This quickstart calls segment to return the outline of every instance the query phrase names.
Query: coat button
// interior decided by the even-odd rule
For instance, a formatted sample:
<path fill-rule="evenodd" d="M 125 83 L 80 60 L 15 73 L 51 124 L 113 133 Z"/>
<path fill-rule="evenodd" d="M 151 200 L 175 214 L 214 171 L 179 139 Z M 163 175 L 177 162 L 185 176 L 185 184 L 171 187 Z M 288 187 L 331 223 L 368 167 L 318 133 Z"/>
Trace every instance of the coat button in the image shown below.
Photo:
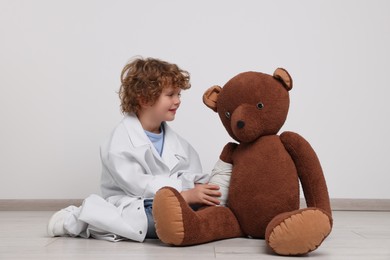
<path fill-rule="evenodd" d="M 139 210 L 140 210 L 140 207 L 136 208 Z"/>
<path fill-rule="evenodd" d="M 142 234 L 142 231 L 139 231 L 139 234 Z"/>

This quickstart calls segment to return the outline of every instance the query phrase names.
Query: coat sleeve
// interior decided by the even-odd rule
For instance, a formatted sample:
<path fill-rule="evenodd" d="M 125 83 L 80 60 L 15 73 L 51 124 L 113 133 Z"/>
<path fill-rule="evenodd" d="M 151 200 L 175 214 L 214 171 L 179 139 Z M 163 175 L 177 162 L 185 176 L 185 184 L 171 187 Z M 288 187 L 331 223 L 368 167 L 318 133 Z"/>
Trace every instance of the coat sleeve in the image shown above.
<path fill-rule="evenodd" d="M 186 143 L 185 147 L 187 147 L 186 152 L 186 158 L 179 158 L 180 162 L 178 165 L 178 170 L 176 170 L 178 178 L 181 182 L 182 186 L 182 190 L 187 190 L 193 188 L 197 184 L 202 184 L 207 183 L 210 176 L 210 174 L 203 172 L 200 159 L 198 154 L 194 148 L 190 144 Z"/>

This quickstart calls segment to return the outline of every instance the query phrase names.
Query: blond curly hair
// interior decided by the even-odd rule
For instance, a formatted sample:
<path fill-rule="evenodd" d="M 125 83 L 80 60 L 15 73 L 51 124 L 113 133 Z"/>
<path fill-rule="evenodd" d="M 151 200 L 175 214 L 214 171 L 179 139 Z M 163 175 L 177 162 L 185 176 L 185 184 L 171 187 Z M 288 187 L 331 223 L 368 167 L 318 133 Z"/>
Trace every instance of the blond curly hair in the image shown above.
<path fill-rule="evenodd" d="M 123 69 L 121 75 L 121 85 L 119 91 L 119 95 L 121 103 L 121 109 L 122 113 L 137 113 L 141 107 L 141 102 L 154 104 L 159 97 L 163 89 L 167 87 L 177 87 L 184 90 L 190 88 L 190 76 L 188 72 L 181 69 L 175 64 L 168 63 L 168 62 L 153 58 L 136 58 L 127 64 Z"/>

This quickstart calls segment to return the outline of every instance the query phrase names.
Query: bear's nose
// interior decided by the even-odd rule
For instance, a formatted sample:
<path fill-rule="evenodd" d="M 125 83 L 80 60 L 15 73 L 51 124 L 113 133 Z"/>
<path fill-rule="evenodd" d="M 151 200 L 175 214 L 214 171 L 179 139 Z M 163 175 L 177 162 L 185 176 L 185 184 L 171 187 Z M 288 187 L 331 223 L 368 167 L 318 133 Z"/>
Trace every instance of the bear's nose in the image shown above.
<path fill-rule="evenodd" d="M 237 123 L 237 127 L 240 129 L 241 129 L 245 126 L 245 122 L 241 120 L 240 119 Z"/>

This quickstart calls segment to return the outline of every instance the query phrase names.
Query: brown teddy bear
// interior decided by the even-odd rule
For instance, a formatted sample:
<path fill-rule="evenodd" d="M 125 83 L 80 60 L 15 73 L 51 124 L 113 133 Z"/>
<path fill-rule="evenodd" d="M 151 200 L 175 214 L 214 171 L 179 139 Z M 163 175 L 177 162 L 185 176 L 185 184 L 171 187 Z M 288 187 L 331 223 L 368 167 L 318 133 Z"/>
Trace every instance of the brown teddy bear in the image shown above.
<path fill-rule="evenodd" d="M 243 236 L 248 237 L 265 239 L 268 246 L 276 253 L 282 255 L 301 255 L 315 250 L 330 233 L 333 224 L 328 192 L 321 166 L 316 154 L 308 142 L 298 134 L 291 132 L 277 134 L 285 122 L 289 108 L 289 92 L 292 88 L 292 79 L 286 70 L 279 68 L 274 71 L 273 76 L 258 72 L 246 72 L 238 74 L 226 83 L 223 88 L 215 86 L 207 90 L 203 97 L 204 103 L 218 114 L 226 130 L 239 144 L 229 143 L 225 146 L 220 156 L 220 160 L 233 165 L 230 183 L 227 206 L 209 206 L 196 211 L 192 210 L 176 190 L 168 187 L 162 188 L 155 196 L 153 208 L 157 234 L 164 243 L 180 246 L 199 244 L 216 240 Z M 299 180 L 306 200 L 307 208 L 300 209 Z"/>

